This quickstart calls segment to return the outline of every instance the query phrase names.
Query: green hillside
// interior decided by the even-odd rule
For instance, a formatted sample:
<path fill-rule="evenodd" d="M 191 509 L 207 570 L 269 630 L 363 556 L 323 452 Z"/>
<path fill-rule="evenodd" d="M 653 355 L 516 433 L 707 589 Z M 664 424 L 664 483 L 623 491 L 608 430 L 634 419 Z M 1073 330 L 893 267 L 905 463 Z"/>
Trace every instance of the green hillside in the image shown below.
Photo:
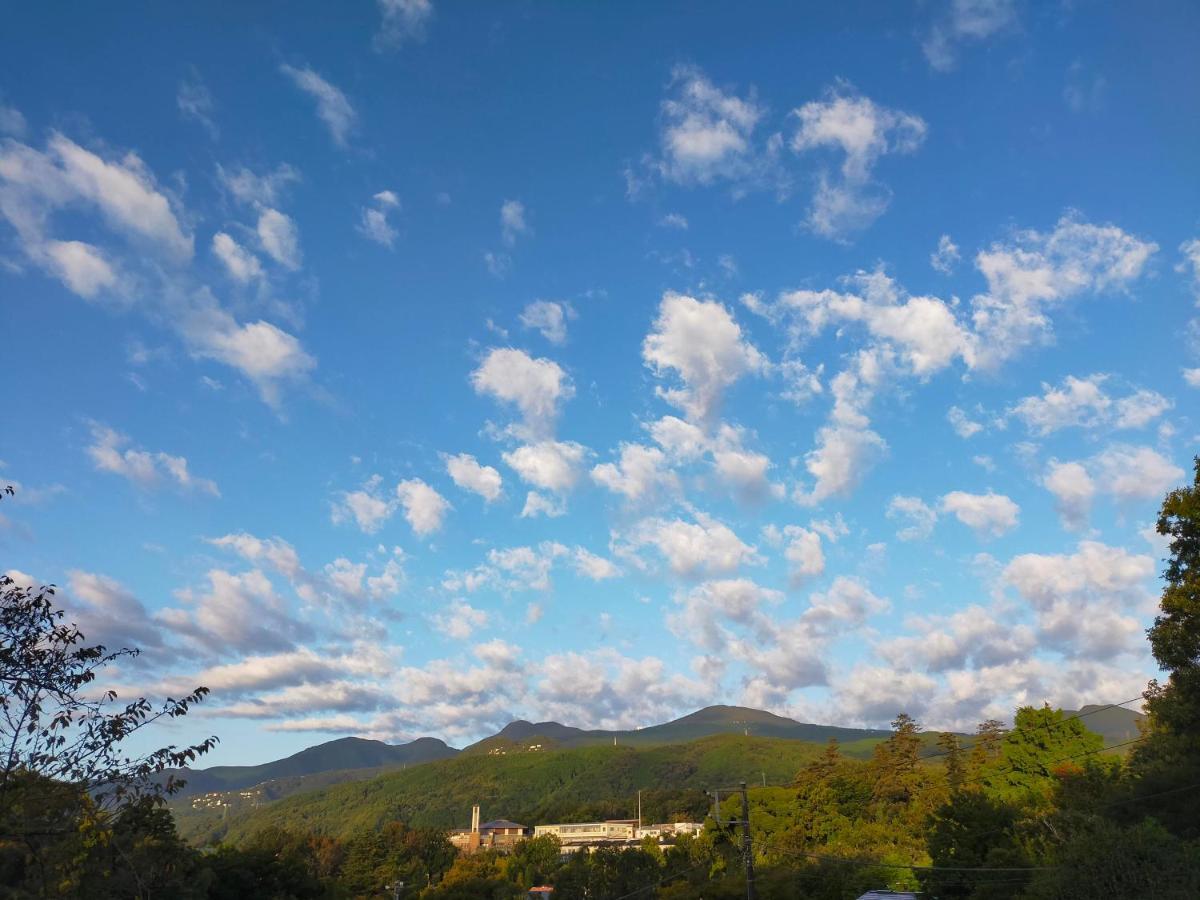
<path fill-rule="evenodd" d="M 261 828 L 274 825 L 316 830 L 337 836 L 397 819 L 414 826 L 466 827 L 473 803 L 481 804 L 485 818 L 501 816 L 529 823 L 576 817 L 622 817 L 635 815 L 635 792 L 642 788 L 645 817 L 661 819 L 682 811 L 700 817 L 708 805 L 702 790 L 743 781 L 773 784 L 788 783 L 803 764 L 822 752 L 820 743 L 719 734 L 685 744 L 641 748 L 606 745 L 494 756 L 470 754 L 387 773 L 370 780 L 338 785 L 285 798 L 257 809 L 222 813 L 192 810 L 178 801 L 173 803 L 182 833 L 193 841 L 241 840 Z"/>

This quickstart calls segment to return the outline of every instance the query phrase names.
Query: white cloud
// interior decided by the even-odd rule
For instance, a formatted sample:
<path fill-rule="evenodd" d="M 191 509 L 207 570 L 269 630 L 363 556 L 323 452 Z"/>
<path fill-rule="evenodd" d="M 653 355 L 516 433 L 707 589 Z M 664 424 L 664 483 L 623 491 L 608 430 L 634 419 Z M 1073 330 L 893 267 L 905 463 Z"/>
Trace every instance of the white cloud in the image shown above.
<path fill-rule="evenodd" d="M 145 488 L 152 488 L 165 479 L 173 482 L 184 490 L 193 490 L 216 496 L 221 496 L 216 483 L 209 479 L 194 477 L 189 470 L 187 460 L 183 457 L 160 452 L 153 452 L 127 447 L 130 439 L 108 427 L 94 422 L 91 428 L 92 442 L 86 449 L 96 469 L 118 475 Z"/>
<path fill-rule="evenodd" d="M 672 96 L 662 102 L 661 160 L 657 164 L 662 178 L 679 183 L 707 185 L 722 179 L 740 183 L 760 180 L 769 164 L 770 150 L 754 147 L 753 132 L 764 112 L 753 97 L 741 98 L 717 88 L 698 68 L 678 65 L 672 72 Z"/>
<path fill-rule="evenodd" d="M 47 268 L 56 274 L 71 291 L 86 299 L 91 299 L 104 290 L 115 288 L 118 283 L 118 277 L 110 262 L 99 248 L 81 241 L 70 241 L 48 240 L 42 247 Z"/>
<path fill-rule="evenodd" d="M 686 592 L 679 592 L 674 600 L 680 609 L 667 615 L 667 625 L 673 633 L 710 652 L 723 652 L 735 638 L 725 625 L 730 623 L 744 627 L 763 644 L 773 643 L 776 635 L 776 626 L 772 618 L 763 611 L 765 607 L 776 606 L 784 601 L 782 592 L 762 587 L 747 578 L 706 581 Z"/>
<path fill-rule="evenodd" d="M 1021 418 L 1030 430 L 1043 435 L 1071 426 L 1090 428 L 1106 426 L 1118 429 L 1140 429 L 1170 409 L 1172 405 L 1168 399 L 1155 391 L 1140 389 L 1115 400 L 1103 389 L 1109 375 L 1094 374 L 1085 378 L 1067 376 L 1060 388 L 1043 383 L 1043 395 L 1023 398 L 1009 410 L 1009 415 Z"/>
<path fill-rule="evenodd" d="M 280 403 L 280 383 L 300 381 L 316 366 L 316 361 L 304 349 L 296 337 L 265 321 L 240 324 L 226 311 L 214 307 L 203 307 L 193 310 L 181 324 L 184 335 L 194 356 L 213 359 L 238 369 L 256 385 L 263 400 L 273 407 Z"/>
<path fill-rule="evenodd" d="M 595 581 L 601 581 L 619 576 L 622 572 L 612 561 L 592 553 L 582 547 L 576 547 L 573 552 L 573 560 L 576 573 Z"/>
<path fill-rule="evenodd" d="M 178 636 L 190 639 L 200 647 L 217 656 L 239 656 L 248 652 L 257 653 L 292 650 L 298 641 L 310 639 L 314 634 L 311 626 L 293 617 L 265 575 L 257 569 L 238 575 L 218 568 L 207 573 L 209 585 L 206 593 L 198 593 L 188 589 L 177 592 L 185 608 L 163 608 L 157 615 L 158 620 Z"/>
<path fill-rule="evenodd" d="M 1078 531 L 1086 527 L 1092 503 L 1097 496 L 1108 495 L 1125 504 L 1141 501 L 1157 501 L 1184 477 L 1184 471 L 1151 447 L 1113 444 L 1088 459 L 1062 462 L 1052 458 L 1041 483 L 1054 495 L 1065 528 Z"/>
<path fill-rule="evenodd" d="M 798 153 L 820 148 L 834 148 L 845 154 L 838 176 L 823 170 L 819 177 L 817 192 L 809 211 L 807 224 L 816 233 L 829 238 L 842 239 L 870 225 L 883 213 L 890 202 L 890 189 L 873 180 L 873 168 L 883 155 L 913 153 L 923 143 L 927 129 L 926 123 L 919 116 L 881 106 L 855 92 L 848 85 L 840 84 L 827 90 L 824 99 L 807 103 L 792 112 L 800 123 L 791 141 L 791 148 Z"/>
<path fill-rule="evenodd" d="M 940 506 L 943 513 L 951 513 L 961 522 L 969 527 L 981 537 L 999 537 L 1016 527 L 1018 523 L 1019 506 L 1007 496 L 990 492 L 986 494 L 973 494 L 955 490 L 942 497 Z"/>
<path fill-rule="evenodd" d="M 559 404 L 573 396 L 574 388 L 568 376 L 556 362 L 543 358 L 532 358 L 523 351 L 510 348 L 493 348 L 487 354 L 479 366 L 470 377 L 476 393 L 490 395 L 501 401 L 515 405 L 521 413 L 527 433 L 536 436 L 545 436 L 552 432 Z"/>
<path fill-rule="evenodd" d="M 892 664 L 902 669 L 922 668 L 932 672 L 946 672 L 971 666 L 986 667 L 1006 664 L 1030 657 L 1037 648 L 1037 638 L 1033 629 L 1024 624 L 1015 624 L 998 619 L 993 611 L 977 605 L 972 605 L 946 616 L 912 617 L 905 622 L 908 627 L 916 631 L 915 635 L 889 638 L 878 645 L 879 652 Z"/>
<path fill-rule="evenodd" d="M 501 205 L 500 214 L 501 233 L 504 243 L 510 246 L 514 245 L 519 237 L 529 234 L 531 230 L 526 219 L 526 209 L 523 203 L 517 200 L 507 200 Z"/>
<path fill-rule="evenodd" d="M 89 646 L 99 644 L 104 645 L 110 652 L 125 648 L 140 650 L 154 660 L 164 646 L 163 634 L 142 602 L 124 586 L 110 577 L 78 570 L 71 570 L 68 581 L 68 596 L 64 604 L 72 621 L 80 628 Z"/>
<path fill-rule="evenodd" d="M 16 108 L 0 101 L 0 133 L 19 139 L 24 137 L 27 129 L 27 125 L 24 115 Z"/>
<path fill-rule="evenodd" d="M 1194 388 L 1200 388 L 1200 368 L 1186 368 L 1182 370 L 1185 383 Z"/>
<path fill-rule="evenodd" d="M 219 130 L 214 120 L 215 104 L 211 93 L 194 69 L 186 80 L 181 82 L 176 92 L 176 102 L 181 116 L 199 123 L 215 141 L 219 136 Z"/>
<path fill-rule="evenodd" d="M 586 448 L 575 442 L 544 441 L 534 444 L 523 445 L 502 454 L 503 461 L 516 471 L 525 482 L 534 486 L 559 493 L 563 493 L 573 488 L 581 473 L 580 469 L 587 452 Z"/>
<path fill-rule="evenodd" d="M 790 582 L 793 587 L 797 586 L 812 578 L 822 575 L 825 570 L 825 559 L 819 533 L 798 526 L 788 525 L 783 530 L 783 536 L 788 541 L 783 555 L 788 564 Z"/>
<path fill-rule="evenodd" d="M 874 355 L 880 362 L 895 354 L 915 376 L 924 378 L 947 367 L 957 358 L 972 366 L 975 356 L 975 340 L 963 323 L 959 321 L 953 306 L 935 297 L 907 295 L 883 270 L 861 271 L 841 280 L 856 292 L 798 290 L 782 293 L 774 304 L 758 303 L 753 308 L 776 323 L 786 323 L 789 340 L 795 346 L 840 322 L 859 322 L 876 341 Z"/>
<path fill-rule="evenodd" d="M 512 265 L 512 258 L 507 254 L 488 251 L 483 254 L 483 259 L 486 267 L 491 275 L 497 278 L 503 278 L 510 272 Z"/>
<path fill-rule="evenodd" d="M 1090 464 L 1096 474 L 1096 480 L 1119 501 L 1128 502 L 1139 500 L 1158 501 L 1169 490 L 1177 485 L 1185 475 L 1183 470 L 1151 448 L 1117 444 L 1110 446 L 1092 458 Z"/>
<path fill-rule="evenodd" d="M 676 519 L 647 518 L 635 523 L 624 535 L 614 535 L 614 552 L 643 569 L 646 563 L 637 554 L 642 547 L 653 547 L 663 557 L 674 574 L 686 577 L 729 574 L 745 564 L 756 564 L 761 561 L 754 547 L 743 543 L 731 529 L 706 514 L 696 513 L 694 523 Z"/>
<path fill-rule="evenodd" d="M 817 433 L 816 448 L 805 455 L 805 467 L 815 479 L 815 484 L 811 491 L 797 490 L 794 495 L 796 502 L 806 506 L 817 505 L 833 496 L 845 496 L 858 485 L 866 472 L 887 451 L 887 444 L 881 436 L 868 428 L 851 425 L 829 425 L 819 429 Z"/>
<path fill-rule="evenodd" d="M 379 475 L 375 475 L 365 483 L 363 489 L 351 492 L 343 492 L 332 506 L 332 520 L 336 525 L 346 521 L 353 520 L 364 534 L 374 534 L 388 520 L 396 509 L 396 502 L 381 496 L 379 489 L 382 481 Z"/>
<path fill-rule="evenodd" d="M 657 388 L 659 395 L 672 404 L 684 410 L 690 419 L 708 423 L 717 414 L 723 392 L 743 375 L 759 373 L 769 367 L 766 358 L 752 345 L 743 339 L 742 331 L 726 307 L 718 302 L 701 300 L 667 291 L 663 296 L 653 328 L 643 342 L 642 355 L 645 364 L 661 378 L 673 371 L 682 382 L 681 388 Z"/>
<path fill-rule="evenodd" d="M 959 247 L 954 243 L 949 235 L 943 234 L 939 239 L 937 248 L 930 258 L 930 266 L 942 274 L 948 275 L 952 274 L 961 257 Z"/>
<path fill-rule="evenodd" d="M 566 343 L 567 335 L 567 321 L 576 315 L 570 304 L 541 300 L 527 304 L 520 316 L 520 322 L 525 328 L 539 331 L 546 340 L 555 345 L 562 345 Z"/>
<path fill-rule="evenodd" d="M 262 278 L 264 274 L 260 261 L 254 254 L 247 250 L 226 232 L 216 232 L 212 241 L 213 252 L 221 262 L 230 276 L 238 282 L 245 283 Z"/>
<path fill-rule="evenodd" d="M 958 436 L 965 439 L 969 438 L 982 431 L 984 426 L 978 422 L 971 420 L 966 412 L 957 406 L 951 406 L 948 411 L 946 418 Z"/>
<path fill-rule="evenodd" d="M 659 220 L 659 225 L 666 228 L 672 228 L 682 230 L 687 230 L 689 226 L 687 218 L 681 214 L 677 213 L 668 213 Z"/>
<path fill-rule="evenodd" d="M 1077 60 L 1068 67 L 1066 82 L 1063 89 L 1063 97 L 1069 108 L 1076 113 L 1097 112 L 1103 107 L 1107 81 L 1103 75 L 1089 72 L 1081 61 Z"/>
<path fill-rule="evenodd" d="M 451 509 L 450 503 L 433 488 L 420 479 L 402 480 L 396 487 L 396 495 L 404 511 L 404 515 L 417 537 L 424 537 L 441 529 L 447 512 Z"/>
<path fill-rule="evenodd" d="M 717 447 L 713 452 L 714 469 L 721 481 L 730 487 L 739 501 L 755 503 L 772 497 L 781 498 L 786 491 L 783 485 L 771 483 L 768 473 L 772 466 L 770 458 L 764 454 L 744 449 L 738 442 Z"/>
<path fill-rule="evenodd" d="M 631 502 L 637 502 L 663 494 L 672 495 L 679 493 L 680 487 L 678 476 L 670 469 L 665 453 L 657 448 L 634 443 L 621 443 L 618 462 L 597 464 L 591 471 L 592 480 L 613 492 L 622 495 Z"/>
<path fill-rule="evenodd" d="M 360 211 L 360 220 L 356 228 L 364 237 L 391 249 L 398 234 L 388 218 L 389 210 L 399 209 L 400 203 L 395 193 L 389 190 L 383 190 L 372 196 L 373 205 L 363 206 Z"/>
<path fill-rule="evenodd" d="M 418 41 L 424 38 L 428 24 L 435 13 L 431 0 L 377 0 L 382 19 L 380 30 L 373 39 L 376 49 L 392 49 L 410 40 Z"/>
<path fill-rule="evenodd" d="M 1114 409 L 1115 416 L 1113 424 L 1117 429 L 1141 429 L 1173 407 L 1171 401 L 1157 392 L 1146 389 L 1139 389 L 1132 394 L 1116 401 Z"/>
<path fill-rule="evenodd" d="M 501 494 L 503 483 L 501 475 L 494 467 L 482 465 L 470 454 L 463 453 L 453 456 L 448 456 L 445 460 L 447 473 L 458 487 L 474 492 L 490 503 L 499 498 Z"/>
<path fill-rule="evenodd" d="M 264 252 L 279 264 L 290 270 L 299 269 L 303 256 L 299 244 L 299 233 L 293 220 L 285 214 L 272 208 L 265 208 L 260 213 L 256 228 L 260 243 Z"/>
<path fill-rule="evenodd" d="M 339 146 L 346 146 L 350 134 L 356 126 L 357 114 L 343 92 L 323 78 L 309 67 L 297 68 L 287 64 L 282 64 L 279 69 L 300 89 L 309 95 L 316 103 L 317 115 L 327 127 L 335 143 Z"/>
<path fill-rule="evenodd" d="M 1069 462 L 1061 463 L 1056 460 L 1050 460 L 1042 484 L 1056 497 L 1056 505 L 1064 526 L 1069 530 L 1076 531 L 1083 530 L 1086 526 L 1093 499 L 1098 490 L 1086 466 L 1079 462 Z"/>
<path fill-rule="evenodd" d="M 891 603 L 871 592 L 865 583 L 858 578 L 838 576 L 826 592 L 811 594 L 809 607 L 801 617 L 804 624 L 818 633 L 837 633 L 862 626 L 870 616 L 887 611 Z"/>
<path fill-rule="evenodd" d="M 1091 541 L 1082 541 L 1072 555 L 1024 554 L 1013 559 L 1002 572 L 1004 582 L 1014 587 L 1035 612 L 1039 629 L 1045 640 L 1065 654 L 1105 660 L 1118 653 L 1132 651 L 1142 638 L 1144 626 L 1135 619 L 1120 612 L 1123 608 L 1147 606 L 1151 596 L 1147 585 L 1156 572 L 1153 557 L 1132 554 L 1123 549 Z"/>
<path fill-rule="evenodd" d="M 131 151 L 118 160 L 109 161 L 55 132 L 50 135 L 44 152 L 10 139 L 0 149 L 0 214 L 14 227 L 22 250 L 31 262 L 63 281 L 69 289 L 89 299 L 103 289 L 116 287 L 119 282 L 108 254 L 92 244 L 74 240 L 57 240 L 51 230 L 53 213 L 76 205 L 97 211 L 110 228 L 176 265 L 188 262 L 193 254 L 193 238 L 180 222 L 167 195 L 161 191 L 143 161 Z"/>
<path fill-rule="evenodd" d="M 1043 383 L 1043 395 L 1023 398 L 1008 413 L 1022 419 L 1029 429 L 1043 435 L 1065 427 L 1074 426 L 1095 426 L 1104 417 L 1112 403 L 1102 386 L 1107 376 L 1093 375 L 1082 379 L 1068 375 L 1060 388 Z"/>
<path fill-rule="evenodd" d="M 886 514 L 888 519 L 899 519 L 908 523 L 897 532 L 897 538 L 902 541 L 924 540 L 930 536 L 938 519 L 938 513 L 918 497 L 896 495 L 890 502 Z"/>
<path fill-rule="evenodd" d="M 560 517 L 566 513 L 565 503 L 559 498 L 548 496 L 536 491 L 528 491 L 525 503 L 520 514 L 521 518 L 534 518 L 540 515 L 550 518 Z"/>
<path fill-rule="evenodd" d="M 473 607 L 462 598 L 455 598 L 448 603 L 446 608 L 430 617 L 431 623 L 435 629 L 447 637 L 457 640 L 466 640 L 476 631 L 488 625 L 488 614 L 484 611 Z"/>
<path fill-rule="evenodd" d="M 960 44 L 982 41 L 989 37 L 1014 29 L 1018 22 L 1016 0 L 949 0 L 943 13 L 939 14 L 922 43 L 922 49 L 930 66 L 936 70 L 945 72 L 955 68 Z"/>
<path fill-rule="evenodd" d="M 988 282 L 988 292 L 972 298 L 972 321 L 978 341 L 976 366 L 986 369 L 994 368 L 1031 343 L 1048 341 L 1053 335 L 1048 309 L 1077 294 L 1125 290 L 1141 276 L 1150 257 L 1159 249 L 1157 244 L 1140 240 L 1114 225 L 1094 225 L 1083 221 L 1074 213 L 1060 218 L 1053 231 L 1045 234 L 1031 229 L 1018 232 L 1009 243 L 998 242 L 975 256 L 976 266 Z"/>
<path fill-rule="evenodd" d="M 690 461 L 699 458 L 710 446 L 709 440 L 701 428 L 674 416 L 665 416 L 645 426 L 653 439 L 673 460 Z"/>
<path fill-rule="evenodd" d="M 1199 304 L 1200 302 L 1200 238 L 1193 238 L 1182 243 L 1178 248 L 1182 258 L 1181 262 L 1176 265 L 1175 270 L 1182 274 L 1190 274 L 1191 287 Z"/>
<path fill-rule="evenodd" d="M 285 163 L 277 166 L 274 170 L 260 175 L 243 166 L 231 171 L 218 164 L 217 175 L 219 183 L 228 194 L 241 203 L 256 207 L 270 207 L 276 205 L 282 198 L 289 184 L 299 181 L 301 177 L 299 170 Z"/>

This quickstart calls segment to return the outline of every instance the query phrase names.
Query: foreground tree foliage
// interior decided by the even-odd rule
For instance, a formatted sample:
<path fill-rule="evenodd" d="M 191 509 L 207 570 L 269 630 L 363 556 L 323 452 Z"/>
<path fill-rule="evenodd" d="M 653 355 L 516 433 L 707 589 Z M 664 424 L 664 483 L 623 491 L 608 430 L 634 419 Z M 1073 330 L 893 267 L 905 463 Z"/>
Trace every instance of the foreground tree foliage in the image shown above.
<path fill-rule="evenodd" d="M 110 664 L 138 654 L 136 649 L 107 650 L 103 645 L 87 646 L 84 634 L 54 605 L 55 586 L 33 587 L 2 574 L 0 586 L 0 896 L 55 895 L 149 897 L 173 893 L 184 897 L 190 859 L 161 800 L 180 786 L 170 778 L 155 778 L 166 769 L 191 763 L 215 744 L 215 737 L 185 748 L 170 746 L 141 755 L 129 755 L 124 741 L 161 719 L 182 717 L 208 693 L 202 686 L 181 699 L 169 699 L 157 709 L 144 697 L 121 705 L 114 690 L 97 690 L 96 681 Z M 10 485 L 0 497 L 14 494 Z"/>

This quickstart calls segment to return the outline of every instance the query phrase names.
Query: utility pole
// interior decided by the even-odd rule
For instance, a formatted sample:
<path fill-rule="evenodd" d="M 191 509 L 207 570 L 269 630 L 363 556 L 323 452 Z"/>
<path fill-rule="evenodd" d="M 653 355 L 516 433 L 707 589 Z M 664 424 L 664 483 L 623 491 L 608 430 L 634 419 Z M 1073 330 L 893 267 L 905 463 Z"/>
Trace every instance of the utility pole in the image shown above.
<path fill-rule="evenodd" d="M 753 854 L 750 827 L 747 783 L 742 781 L 740 785 L 740 790 L 742 802 L 742 836 L 744 864 L 746 876 L 747 900 L 753 900 L 757 898 L 753 865 Z"/>
<path fill-rule="evenodd" d="M 641 830 L 642 826 L 642 809 L 641 796 L 642 792 L 640 788 L 637 792 L 638 821 L 638 829 Z"/>
<path fill-rule="evenodd" d="M 713 816 L 719 826 L 729 825 L 733 826 L 740 825 L 742 829 L 742 851 L 746 880 L 746 894 L 747 900 L 757 900 L 754 870 L 753 865 L 753 852 L 750 828 L 749 809 L 747 783 L 743 781 L 737 789 L 725 789 L 726 793 L 737 792 L 741 794 L 742 807 L 741 820 L 721 821 L 720 796 L 722 791 L 718 789 L 708 793 L 713 798 L 714 806 Z"/>

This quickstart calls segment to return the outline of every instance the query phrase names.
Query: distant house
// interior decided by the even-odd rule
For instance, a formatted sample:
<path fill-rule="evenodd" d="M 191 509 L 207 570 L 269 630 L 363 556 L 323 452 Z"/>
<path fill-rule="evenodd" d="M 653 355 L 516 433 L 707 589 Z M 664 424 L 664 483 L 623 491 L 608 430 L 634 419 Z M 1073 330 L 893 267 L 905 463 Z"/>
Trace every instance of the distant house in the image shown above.
<path fill-rule="evenodd" d="M 528 900 L 549 900 L 554 892 L 554 888 L 550 886 L 535 886 L 530 888 L 527 894 Z"/>
<path fill-rule="evenodd" d="M 532 829 L 507 819 L 498 819 L 480 824 L 480 807 L 477 805 L 472 808 L 472 823 L 470 829 L 459 829 L 449 832 L 449 840 L 460 852 L 473 853 L 481 849 L 511 850 L 520 841 L 531 835 Z"/>

